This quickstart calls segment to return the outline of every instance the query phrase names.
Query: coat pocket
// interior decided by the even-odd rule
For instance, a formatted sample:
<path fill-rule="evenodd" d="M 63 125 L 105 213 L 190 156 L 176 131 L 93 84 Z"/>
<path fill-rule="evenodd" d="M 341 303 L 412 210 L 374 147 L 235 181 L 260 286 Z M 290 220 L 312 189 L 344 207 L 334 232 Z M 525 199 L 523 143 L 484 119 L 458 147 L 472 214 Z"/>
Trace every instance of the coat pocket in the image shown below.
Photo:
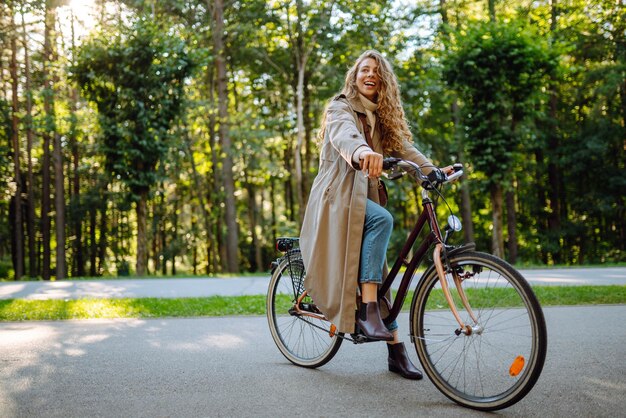
<path fill-rule="evenodd" d="M 347 181 L 348 171 L 344 169 L 338 167 L 334 167 L 330 171 L 328 180 L 325 187 L 324 192 L 323 198 L 329 202 L 333 202 L 336 196 L 341 193 L 342 185 L 344 181 Z M 333 164 L 329 162 L 328 164 Z"/>

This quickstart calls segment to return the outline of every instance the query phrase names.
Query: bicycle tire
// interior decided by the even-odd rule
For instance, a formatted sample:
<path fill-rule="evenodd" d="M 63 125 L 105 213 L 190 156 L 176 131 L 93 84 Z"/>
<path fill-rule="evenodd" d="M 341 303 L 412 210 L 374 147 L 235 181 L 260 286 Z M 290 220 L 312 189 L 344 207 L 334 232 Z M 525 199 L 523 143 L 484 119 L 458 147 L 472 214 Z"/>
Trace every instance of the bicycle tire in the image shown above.
<path fill-rule="evenodd" d="M 343 340 L 336 333 L 331 337 L 331 322 L 305 316 L 293 315 L 289 312 L 304 291 L 304 284 L 305 270 L 299 250 L 292 250 L 290 254 L 281 261 L 275 270 L 270 281 L 266 302 L 268 323 L 273 340 L 282 354 L 292 363 L 302 367 L 315 368 L 322 366 L 331 360 L 339 349 Z M 314 304 L 308 295 L 303 301 L 308 304 Z"/>
<path fill-rule="evenodd" d="M 488 254 L 476 252 L 466 252 L 451 257 L 445 274 L 459 313 L 465 324 L 473 324 L 472 319 L 460 300 L 452 276 L 452 271 L 462 272 L 467 278 L 462 281 L 462 286 L 482 330 L 478 328 L 469 335 L 455 333 L 460 327 L 443 296 L 437 273 L 433 265 L 425 272 L 415 292 L 410 311 L 412 339 L 425 372 L 433 383 L 445 396 L 459 404 L 476 410 L 493 411 L 509 407 L 524 398 L 536 383 L 543 369 L 547 348 L 547 332 L 542 310 L 530 286 L 519 272 L 503 260 Z"/>

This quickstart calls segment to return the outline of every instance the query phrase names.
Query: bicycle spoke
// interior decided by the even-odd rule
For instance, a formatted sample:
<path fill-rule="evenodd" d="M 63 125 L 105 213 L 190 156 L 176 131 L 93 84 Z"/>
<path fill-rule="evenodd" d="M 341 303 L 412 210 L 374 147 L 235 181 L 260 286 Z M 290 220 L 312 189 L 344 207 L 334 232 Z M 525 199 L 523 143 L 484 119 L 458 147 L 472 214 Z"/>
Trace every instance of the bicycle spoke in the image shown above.
<path fill-rule="evenodd" d="M 495 410 L 519 401 L 533 386 L 542 368 L 546 348 L 544 323 L 537 324 L 538 317 L 543 318 L 530 288 L 518 274 L 505 267 L 502 261 L 492 256 L 479 253 L 455 256 L 450 261 L 451 268 L 463 278 L 461 286 L 476 319 L 476 323 L 471 319 L 466 306 L 462 302 L 451 273 L 446 274 L 451 292 L 462 321 L 472 326 L 472 333 L 459 333 L 459 325 L 447 307 L 441 305 L 442 295 L 441 285 L 434 269 L 419 284 L 414 296 L 417 301 L 412 305 L 416 308 L 411 312 L 412 330 L 417 351 L 425 371 L 437 387 L 448 397 L 461 404 L 483 410 Z M 519 356 L 524 362 L 522 374 L 512 368 Z M 430 310 L 430 305 L 441 309 Z M 536 333 L 538 329 L 543 330 L 541 335 Z"/>
<path fill-rule="evenodd" d="M 341 345 L 341 340 L 336 336 L 331 338 L 329 333 L 330 323 L 310 317 L 293 315 L 289 312 L 289 308 L 299 299 L 304 291 L 304 282 L 305 272 L 298 250 L 292 250 L 293 252 L 278 265 L 271 279 L 267 300 L 267 315 L 272 337 L 280 351 L 288 360 L 297 365 L 314 368 L 323 365 L 333 357 Z M 301 302 L 308 305 L 314 305 L 312 299 L 307 296 Z M 289 295 L 290 303 L 286 307 L 284 298 L 278 295 Z M 281 311 L 277 310 L 279 305 L 282 306 Z"/>

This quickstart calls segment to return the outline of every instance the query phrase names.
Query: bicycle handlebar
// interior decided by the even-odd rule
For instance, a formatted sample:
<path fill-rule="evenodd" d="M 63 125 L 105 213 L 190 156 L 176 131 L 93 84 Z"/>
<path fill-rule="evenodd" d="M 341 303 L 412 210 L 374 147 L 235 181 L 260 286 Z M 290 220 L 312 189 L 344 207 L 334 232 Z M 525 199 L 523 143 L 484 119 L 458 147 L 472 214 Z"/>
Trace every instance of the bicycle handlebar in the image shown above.
<path fill-rule="evenodd" d="M 463 175 L 463 165 L 459 163 L 454 164 L 453 167 L 455 172 L 451 175 L 447 175 L 438 168 L 434 166 L 427 166 L 433 170 L 427 175 L 423 173 L 422 167 L 411 161 L 405 160 L 398 158 L 391 157 L 383 159 L 383 168 L 385 177 L 391 180 L 396 180 L 408 173 L 426 189 L 432 189 L 441 184 L 453 182 Z M 353 169 L 360 170 L 360 164 L 353 163 Z"/>
<path fill-rule="evenodd" d="M 432 170 L 428 175 L 424 174 L 422 167 L 412 161 L 404 160 L 397 158 L 387 158 L 383 160 L 383 169 L 387 170 L 386 177 L 391 180 L 395 180 L 403 176 L 408 173 L 426 189 L 431 189 L 440 184 L 445 184 L 456 180 L 463 175 L 463 167 L 461 163 L 457 163 L 453 165 L 454 173 L 450 175 L 446 175 L 437 167 L 431 166 Z"/>

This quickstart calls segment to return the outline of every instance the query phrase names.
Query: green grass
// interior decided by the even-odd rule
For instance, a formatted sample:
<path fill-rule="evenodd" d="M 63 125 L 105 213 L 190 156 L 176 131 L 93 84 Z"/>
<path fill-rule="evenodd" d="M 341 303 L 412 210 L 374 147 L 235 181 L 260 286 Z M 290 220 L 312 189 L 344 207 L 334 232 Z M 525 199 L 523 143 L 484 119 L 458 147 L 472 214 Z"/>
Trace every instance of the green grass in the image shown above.
<path fill-rule="evenodd" d="M 617 286 L 538 286 L 532 288 L 542 306 L 559 306 L 605 304 L 621 304 L 626 303 L 626 286 Z M 466 293 L 472 307 L 478 308 L 485 307 L 512 307 L 521 306 L 523 302 L 513 288 L 492 288 L 490 289 L 468 289 Z M 447 308 L 447 303 L 441 289 L 436 289 L 433 293 L 428 303 L 427 309 L 436 309 Z M 453 299 L 458 307 L 463 305 L 454 288 L 452 290 Z"/>
<path fill-rule="evenodd" d="M 13 299 L 0 301 L 0 321 L 49 320 L 58 320 L 104 318 L 149 318 L 172 317 L 219 316 L 244 315 L 261 315 L 265 313 L 265 295 L 253 296 L 223 297 L 219 296 L 200 298 L 174 298 L 170 299 L 150 298 L 56 300 L 33 300 Z"/>
<path fill-rule="evenodd" d="M 55 320 L 106 318 L 140 318 L 260 315 L 265 315 L 265 295 L 252 296 L 189 298 L 162 299 L 158 298 L 94 299 L 66 300 L 33 300 L 13 299 L 0 301 L 0 321 Z M 626 286 L 583 286 L 533 287 L 542 306 L 590 305 L 595 304 L 626 304 Z M 479 290 L 469 294 L 472 306 L 493 305 L 495 299 L 498 306 L 514 306 L 518 304 L 509 289 L 490 289 L 489 291 Z M 446 307 L 444 297 L 439 293 L 433 301 L 432 308 Z M 288 309 L 290 302 L 288 296 L 283 296 L 279 302 L 281 309 Z M 412 294 L 408 294 L 405 309 L 409 308 Z"/>
<path fill-rule="evenodd" d="M 104 281 L 127 280 L 179 279 L 225 279 L 241 277 L 265 277 L 269 276 L 269 272 L 243 272 L 238 274 L 228 273 L 221 273 L 213 275 L 196 275 L 183 273 L 175 275 L 159 275 L 137 276 L 133 275 L 125 276 L 119 276 L 113 275 L 92 277 L 94 276 L 87 276 L 69 277 L 62 280 L 63 281 L 84 281 L 91 280 Z M 0 278 L 0 282 L 10 282 L 15 283 L 36 281 L 41 282 L 45 281 L 40 277 L 32 277 L 24 276 L 18 281 L 14 281 L 11 274 L 11 277 Z M 56 281 L 56 277 L 52 276 L 50 281 Z"/>
<path fill-rule="evenodd" d="M 514 267 L 519 270 L 547 269 L 574 269 L 597 268 L 605 268 L 622 267 L 626 267 L 626 262 L 606 262 L 599 264 L 547 264 L 532 262 L 518 262 L 514 264 Z"/>

